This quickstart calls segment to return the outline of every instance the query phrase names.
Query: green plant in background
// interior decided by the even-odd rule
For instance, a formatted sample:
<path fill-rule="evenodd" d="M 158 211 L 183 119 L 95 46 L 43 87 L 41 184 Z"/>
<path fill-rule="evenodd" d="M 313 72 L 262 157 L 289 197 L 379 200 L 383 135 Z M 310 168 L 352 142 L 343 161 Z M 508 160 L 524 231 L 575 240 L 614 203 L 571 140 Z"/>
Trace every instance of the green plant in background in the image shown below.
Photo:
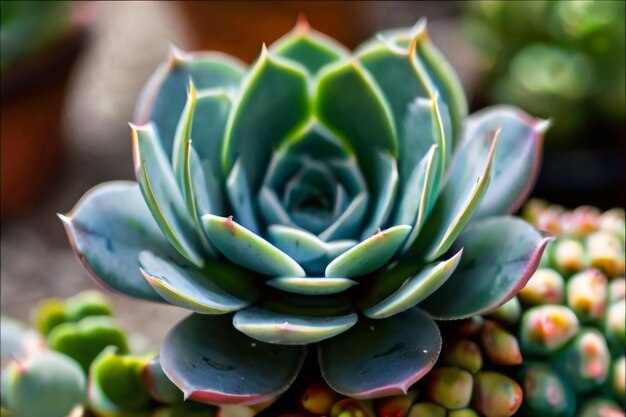
<path fill-rule="evenodd" d="M 71 27 L 70 12 L 70 2 L 64 1 L 0 1 L 0 48 L 3 52 L 0 56 L 0 70 L 4 71 L 21 60 L 33 55 L 50 44 L 64 36 Z"/>
<path fill-rule="evenodd" d="M 550 136 L 563 142 L 580 137 L 581 128 L 587 134 L 609 126 L 621 126 L 626 116 L 625 3 L 620 1 L 503 1 L 467 1 L 465 24 L 468 33 L 478 48 L 486 74 L 488 100 L 514 104 L 539 116 L 552 118 L 555 124 Z M 605 134 L 593 139 L 606 141 L 617 140 L 616 135 Z"/>
<path fill-rule="evenodd" d="M 2 358 L 8 360 L 7 366 L 3 369 L 1 393 L 2 416 L 13 417 L 81 417 L 86 416 L 149 417 L 213 417 L 216 411 L 214 407 L 193 403 L 184 403 L 182 393 L 165 377 L 153 353 L 131 354 L 128 346 L 127 335 L 116 323 L 109 300 L 97 291 L 86 291 L 68 299 L 44 299 L 33 312 L 33 319 L 38 331 L 8 317 L 1 317 Z"/>
<path fill-rule="evenodd" d="M 548 240 L 523 220 L 504 215 L 519 208 L 535 179 L 545 122 L 510 107 L 492 108 L 466 118 L 466 100 L 456 75 L 430 41 L 423 21 L 412 28 L 385 32 L 349 53 L 344 47 L 301 21 L 291 32 L 262 52 L 250 68 L 221 53 L 185 53 L 178 50 L 152 76 L 140 97 L 132 133 L 137 182 L 104 183 L 89 192 L 63 220 L 76 254 L 95 278 L 110 289 L 140 299 L 172 304 L 194 313 L 171 330 L 160 348 L 160 362 L 166 375 L 192 400 L 214 404 L 255 404 L 270 401 L 288 389 L 297 376 L 308 351 L 318 355 L 321 372 L 328 385 L 345 396 L 366 399 L 403 393 L 433 367 L 441 348 L 441 335 L 434 319 L 458 319 L 490 311 L 514 296 L 532 275 Z"/>

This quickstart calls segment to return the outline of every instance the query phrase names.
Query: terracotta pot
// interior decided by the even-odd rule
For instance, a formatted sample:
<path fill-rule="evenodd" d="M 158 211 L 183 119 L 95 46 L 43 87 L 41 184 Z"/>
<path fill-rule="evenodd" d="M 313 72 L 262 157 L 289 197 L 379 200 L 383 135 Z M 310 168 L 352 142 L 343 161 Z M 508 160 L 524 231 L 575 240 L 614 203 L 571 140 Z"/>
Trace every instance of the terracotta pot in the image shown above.
<path fill-rule="evenodd" d="M 1 218 L 19 214 L 33 204 L 52 179 L 59 173 L 63 154 L 62 127 L 62 116 L 66 87 L 73 64 L 86 39 L 87 27 L 84 14 L 80 14 L 67 34 L 44 49 L 12 66 L 1 74 L 1 171 Z"/>

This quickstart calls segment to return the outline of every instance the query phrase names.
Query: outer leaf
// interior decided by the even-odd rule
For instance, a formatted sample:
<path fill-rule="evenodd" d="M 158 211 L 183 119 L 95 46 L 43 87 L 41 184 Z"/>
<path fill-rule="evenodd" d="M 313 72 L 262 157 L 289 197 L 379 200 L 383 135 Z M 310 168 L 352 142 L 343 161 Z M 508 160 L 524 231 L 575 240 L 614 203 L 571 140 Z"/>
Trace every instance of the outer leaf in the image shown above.
<path fill-rule="evenodd" d="M 243 266 L 259 273 L 271 276 L 306 276 L 304 270 L 294 260 L 271 244 L 233 221 L 231 217 L 225 218 L 208 214 L 202 218 L 212 243 L 229 259 L 236 264 Z"/>
<path fill-rule="evenodd" d="M 477 210 L 474 218 L 481 218 L 515 212 L 525 201 L 536 180 L 540 164 L 542 150 L 543 134 L 548 126 L 547 122 L 538 119 L 534 119 L 517 108 L 502 106 L 483 109 L 468 118 L 464 141 L 480 140 L 487 132 L 502 128 L 497 151 L 494 157 L 492 179 L 487 192 Z"/>
<path fill-rule="evenodd" d="M 146 203 L 161 230 L 175 248 L 186 258 L 198 266 L 202 266 L 203 260 L 200 243 L 191 217 L 186 210 L 183 198 L 169 163 L 161 147 L 155 129 L 152 124 L 140 127 L 131 126 L 133 134 L 133 154 L 136 176 Z"/>
<path fill-rule="evenodd" d="M 414 308 L 384 320 L 361 319 L 351 330 L 319 345 L 319 362 L 323 377 L 332 389 L 344 395 L 360 399 L 366 399 L 406 393 L 409 388 L 432 368 L 439 354 L 441 347 L 441 337 L 436 324 L 428 315 L 416 308 Z"/>
<path fill-rule="evenodd" d="M 295 379 L 306 355 L 306 348 L 295 346 L 284 346 L 259 342 L 246 336 L 233 328 L 230 317 L 193 315 L 180 322 L 167 336 L 161 348 L 160 358 L 162 367 L 169 379 L 173 382 L 185 393 L 185 397 L 195 401 L 217 404 L 258 404 L 275 398 L 284 392 Z"/>
<path fill-rule="evenodd" d="M 172 154 L 172 146 L 175 132 L 179 117 L 185 105 L 186 91 L 190 78 L 198 89 L 217 88 L 233 89 L 239 87 L 244 71 L 244 64 L 234 58 L 220 53 L 213 52 L 187 53 L 172 47 L 169 60 L 157 69 L 146 84 L 139 97 L 134 119 L 136 124 L 145 124 L 151 121 L 155 124 L 165 152 L 169 159 Z"/>
<path fill-rule="evenodd" d="M 222 165 L 225 173 L 230 172 L 236 160 L 240 159 L 252 190 L 258 189 L 270 160 L 274 148 L 295 128 L 309 119 L 310 109 L 306 70 L 296 64 L 270 55 L 265 48 L 243 83 L 240 94 L 230 114 L 225 135 L 222 157 Z"/>
<path fill-rule="evenodd" d="M 449 175 L 430 216 L 425 224 L 420 237 L 409 250 L 409 254 L 421 254 L 428 262 L 436 259 L 448 250 L 458 235 L 470 219 L 486 190 L 489 183 L 493 158 L 498 140 L 498 131 L 493 138 L 489 137 L 469 144 L 459 152 Z"/>
<path fill-rule="evenodd" d="M 234 314 L 233 326 L 245 334 L 257 340 L 268 343 L 275 343 L 283 345 L 303 345 L 315 343 L 335 336 L 346 331 L 357 322 L 358 316 L 354 313 L 347 314 L 342 316 L 320 317 L 312 317 L 280 313 L 265 309 L 253 307 Z"/>
<path fill-rule="evenodd" d="M 204 274 L 191 265 L 178 265 L 170 261 L 163 259 L 148 251 L 142 251 L 139 258 L 142 273 L 155 290 L 166 300 L 173 304 L 199 313 L 210 314 L 223 314 L 241 309 L 247 306 L 248 302 L 232 295 L 220 287 L 213 281 L 213 277 Z"/>
<path fill-rule="evenodd" d="M 100 185 L 87 192 L 67 216 L 59 216 L 63 222 L 76 255 L 94 279 L 112 291 L 137 298 L 154 301 L 163 301 L 161 297 L 151 288 L 139 271 L 138 257 L 141 250 L 149 250 L 164 256 L 177 258 L 177 253 L 162 234 L 147 208 L 137 184 L 132 182 L 108 182 Z"/>
<path fill-rule="evenodd" d="M 412 228 L 407 225 L 399 225 L 379 232 L 344 253 L 332 261 L 327 267 L 325 273 L 325 277 L 353 277 L 367 274 L 381 267 L 388 262 L 402 245 Z"/>
<path fill-rule="evenodd" d="M 375 319 L 383 319 L 407 310 L 413 307 L 429 296 L 444 284 L 457 267 L 463 250 L 461 249 L 458 253 L 448 260 L 428 265 L 421 270 L 418 274 L 402 282 L 395 292 L 375 305 L 364 310 L 363 312 L 367 317 Z M 375 293 L 377 289 L 375 285 L 370 291 Z M 384 286 L 385 282 L 380 283 Z"/>
<path fill-rule="evenodd" d="M 440 289 L 419 305 L 438 319 L 457 319 L 485 313 L 494 309 L 503 304 L 523 288 L 536 269 L 546 245 L 552 238 L 543 236 L 529 224 L 520 219 L 509 217 L 498 217 L 476 223 L 467 228 L 453 245 L 453 251 L 464 247 L 464 253 L 458 268 Z M 460 300 L 451 304 L 449 300 Z"/>
<path fill-rule="evenodd" d="M 307 68 L 307 70 L 313 74 L 317 72 L 322 66 L 349 56 L 349 51 L 335 40 L 321 33 L 311 29 L 305 18 L 300 18 L 293 30 L 278 40 L 270 46 L 270 52 L 276 55 L 298 62 Z"/>
<path fill-rule="evenodd" d="M 149 361 L 145 366 L 142 373 L 143 382 L 151 397 L 160 402 L 168 404 L 183 401 L 183 394 L 166 376 L 161 366 L 159 357 L 157 356 Z"/>

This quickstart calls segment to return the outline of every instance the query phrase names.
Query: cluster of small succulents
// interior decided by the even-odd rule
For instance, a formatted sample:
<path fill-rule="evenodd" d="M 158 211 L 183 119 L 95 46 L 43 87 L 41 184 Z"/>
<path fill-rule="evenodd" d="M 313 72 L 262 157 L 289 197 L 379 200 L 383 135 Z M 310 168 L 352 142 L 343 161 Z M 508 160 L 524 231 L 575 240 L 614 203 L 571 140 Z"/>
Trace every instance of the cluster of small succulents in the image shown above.
<path fill-rule="evenodd" d="M 517 319 L 512 324 L 517 325 L 521 351 L 524 357 L 524 365 L 519 376 L 525 395 L 522 410 L 526 416 L 594 416 L 607 415 L 624 416 L 626 375 L 625 349 L 626 345 L 625 329 L 626 325 L 624 265 L 624 209 L 613 209 L 602 213 L 593 207 L 580 207 L 571 211 L 539 201 L 530 201 L 525 209 L 525 217 L 539 228 L 555 234 L 558 238 L 548 246 L 539 268 L 522 291 L 508 303 L 508 308 L 517 311 Z"/>
<path fill-rule="evenodd" d="M 475 42 L 486 70 L 488 84 L 485 89 L 493 100 L 517 105 L 539 116 L 554 118 L 554 128 L 551 133 L 554 139 L 571 140 L 581 127 L 622 122 L 626 116 L 625 79 L 625 3 L 618 1 L 520 1 L 490 0 L 466 2 L 466 25 L 471 39 Z M 613 140 L 618 138 L 605 137 L 599 140 Z"/>
<path fill-rule="evenodd" d="M 1 401 L 3 417 L 76 417 L 89 416 L 110 417 L 114 416 L 135 417 L 212 417 L 217 408 L 201 404 L 183 402 L 183 395 L 163 374 L 154 353 L 130 354 L 127 336 L 115 320 L 109 300 L 97 291 L 86 291 L 66 300 L 56 299 L 44 299 L 33 312 L 34 329 L 9 317 L 1 317 L 2 357 L 8 362 L 2 373 Z"/>
<path fill-rule="evenodd" d="M 158 68 L 140 96 L 135 124 L 131 126 L 137 183 L 105 183 L 88 192 L 69 215 L 61 216 L 78 258 L 99 282 L 113 290 L 143 300 L 172 304 L 192 313 L 169 332 L 160 349 L 160 361 L 166 375 L 192 400 L 213 404 L 248 405 L 268 402 L 284 393 L 294 382 L 307 357 L 315 357 L 324 380 L 334 390 L 350 398 L 369 399 L 403 393 L 429 371 L 438 359 L 442 341 L 435 319 L 459 319 L 490 311 L 511 298 L 531 278 L 548 240 L 527 222 L 507 215 L 520 207 L 533 185 L 547 122 L 510 107 L 496 107 L 467 117 L 467 103 L 457 76 L 429 39 L 424 20 L 414 27 L 384 32 L 360 46 L 353 54 L 334 40 L 318 32 L 301 20 L 290 33 L 263 50 L 249 69 L 235 59 L 216 52 L 187 53 L 174 49 L 169 60 Z"/>

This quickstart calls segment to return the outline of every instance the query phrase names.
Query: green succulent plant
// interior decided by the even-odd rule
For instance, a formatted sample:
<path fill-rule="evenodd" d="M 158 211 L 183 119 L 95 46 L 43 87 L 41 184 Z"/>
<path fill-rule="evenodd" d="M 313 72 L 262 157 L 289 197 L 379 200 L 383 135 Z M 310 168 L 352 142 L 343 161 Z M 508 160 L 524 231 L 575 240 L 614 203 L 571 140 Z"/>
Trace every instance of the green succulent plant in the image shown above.
<path fill-rule="evenodd" d="M 49 1 L 45 2 L 35 1 L 1 1 L 0 6 L 0 44 L 2 51 L 0 58 L 0 70 L 4 71 L 28 56 L 35 53 L 46 46 L 62 37 L 70 28 L 70 2 L 64 1 Z"/>
<path fill-rule="evenodd" d="M 458 319 L 493 310 L 516 294 L 533 274 L 548 239 L 522 220 L 505 215 L 520 207 L 536 176 L 545 123 L 511 107 L 490 108 L 466 118 L 467 103 L 456 74 L 428 38 L 424 20 L 412 28 L 383 32 L 351 53 L 336 41 L 312 29 L 302 19 L 292 31 L 263 51 L 250 67 L 218 52 L 188 53 L 175 49 L 149 80 L 140 97 L 131 130 L 137 182 L 107 182 L 88 192 L 68 215 L 60 215 L 78 258 L 98 281 L 115 292 L 144 300 L 173 304 L 193 313 L 169 332 L 160 349 L 160 363 L 166 375 L 192 400 L 216 404 L 258 404 L 276 398 L 292 384 L 309 350 L 317 349 L 322 377 L 335 391 L 358 400 L 403 393 L 433 366 L 441 349 L 441 336 L 434 319 Z"/>
<path fill-rule="evenodd" d="M 624 356 L 626 345 L 626 323 L 624 265 L 624 209 L 614 209 L 603 213 L 592 207 L 580 207 L 572 211 L 534 199 L 525 207 L 525 216 L 539 228 L 550 231 L 558 237 L 544 253 L 540 267 L 517 297 L 506 304 L 517 304 L 518 317 L 510 322 L 511 329 L 519 335 L 520 348 L 524 358 L 524 364 L 518 378 L 525 394 L 521 410 L 523 416 L 544 416 L 579 417 L 593 415 L 607 415 L 624 416 L 625 409 L 626 363 Z"/>
<path fill-rule="evenodd" d="M 610 125 L 620 125 L 626 116 L 625 78 L 626 68 L 625 48 L 626 10 L 622 1 L 588 1 L 574 0 L 554 1 L 542 0 L 532 1 L 490 0 L 466 2 L 465 24 L 469 37 L 476 45 L 486 76 L 483 91 L 493 101 L 515 104 L 539 116 L 549 117 L 554 121 L 553 138 L 563 143 L 570 143 L 576 137 L 584 138 L 579 132 L 592 132 Z M 617 135 L 603 135 L 602 141 L 617 140 Z"/>

